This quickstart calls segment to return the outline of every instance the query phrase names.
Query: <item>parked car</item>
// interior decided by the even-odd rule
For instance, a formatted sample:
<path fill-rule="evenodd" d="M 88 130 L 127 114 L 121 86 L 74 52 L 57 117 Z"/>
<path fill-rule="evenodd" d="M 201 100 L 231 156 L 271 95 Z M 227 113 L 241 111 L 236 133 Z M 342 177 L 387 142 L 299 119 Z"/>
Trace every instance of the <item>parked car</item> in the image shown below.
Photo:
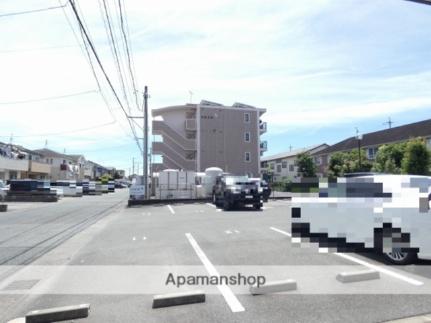
<path fill-rule="evenodd" d="M 262 188 L 257 184 L 246 176 L 237 176 L 224 174 L 216 177 L 216 181 L 213 188 L 212 199 L 214 204 L 218 206 L 222 206 L 224 210 L 230 210 L 230 209 L 240 205 L 253 205 L 255 209 L 259 210 L 262 206 Z"/>
<path fill-rule="evenodd" d="M 7 194 L 8 187 L 7 186 L 2 179 L 1 181 L 0 179 L 0 201 L 6 200 L 5 199 L 5 198 Z"/>
<path fill-rule="evenodd" d="M 383 254 L 386 259 L 392 263 L 402 265 L 414 262 L 418 257 L 425 258 L 431 258 L 431 215 L 430 208 L 431 186 L 431 177 L 412 175 L 368 175 L 346 178 L 339 178 L 336 183 L 321 183 L 318 198 L 292 198 L 292 241 L 304 239 L 319 243 L 319 247 L 331 249 L 341 252 L 375 252 Z"/>
<path fill-rule="evenodd" d="M 268 183 L 264 180 L 259 178 L 251 178 L 249 179 L 259 185 L 262 189 L 262 194 L 263 202 L 268 202 L 271 192 L 271 188 L 270 188 Z"/>

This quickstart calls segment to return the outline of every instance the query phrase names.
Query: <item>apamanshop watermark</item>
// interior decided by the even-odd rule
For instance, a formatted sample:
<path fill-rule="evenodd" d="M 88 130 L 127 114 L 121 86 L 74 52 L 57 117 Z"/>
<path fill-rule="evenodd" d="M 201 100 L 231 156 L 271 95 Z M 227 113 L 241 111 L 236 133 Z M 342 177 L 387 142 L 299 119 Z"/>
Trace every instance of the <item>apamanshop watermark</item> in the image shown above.
<path fill-rule="evenodd" d="M 184 285 L 196 286 L 197 285 L 210 285 L 214 286 L 219 285 L 230 285 L 234 286 L 245 285 L 256 285 L 259 287 L 265 284 L 266 280 L 265 276 L 253 276 L 255 275 L 246 276 L 239 273 L 235 275 L 209 275 L 211 276 L 203 275 L 191 275 L 187 276 L 179 275 L 174 276 L 172 273 L 169 273 L 165 283 L 165 285 L 173 285 L 177 287 L 180 287 Z"/>

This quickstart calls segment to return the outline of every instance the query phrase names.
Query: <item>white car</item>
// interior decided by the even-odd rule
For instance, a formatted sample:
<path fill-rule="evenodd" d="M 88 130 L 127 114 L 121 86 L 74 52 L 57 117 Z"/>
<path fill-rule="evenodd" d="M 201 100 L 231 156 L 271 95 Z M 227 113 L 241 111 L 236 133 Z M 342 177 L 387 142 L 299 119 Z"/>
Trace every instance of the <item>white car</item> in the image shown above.
<path fill-rule="evenodd" d="M 338 178 L 337 183 L 319 182 L 319 197 L 300 197 L 292 199 L 292 242 L 317 242 L 319 247 L 329 251 L 344 252 L 374 252 L 383 253 L 390 262 L 397 264 L 407 264 L 415 261 L 418 256 L 422 258 L 431 258 L 431 215 L 430 208 L 431 186 L 431 177 L 411 175 L 371 175 L 348 178 Z"/>
<path fill-rule="evenodd" d="M 5 198 L 7 194 L 8 187 L 6 185 L 3 180 L 0 180 L 0 201 L 3 201 Z"/>

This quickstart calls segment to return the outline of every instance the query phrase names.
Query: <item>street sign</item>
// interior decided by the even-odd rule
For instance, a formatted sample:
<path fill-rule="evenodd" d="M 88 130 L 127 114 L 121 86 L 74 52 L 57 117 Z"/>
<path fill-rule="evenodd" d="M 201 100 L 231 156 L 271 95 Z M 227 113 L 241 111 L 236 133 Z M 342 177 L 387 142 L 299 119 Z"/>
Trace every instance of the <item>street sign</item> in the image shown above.
<path fill-rule="evenodd" d="M 132 185 L 129 190 L 130 196 L 134 196 L 135 197 L 140 196 L 144 196 L 145 194 L 145 189 L 144 185 Z"/>

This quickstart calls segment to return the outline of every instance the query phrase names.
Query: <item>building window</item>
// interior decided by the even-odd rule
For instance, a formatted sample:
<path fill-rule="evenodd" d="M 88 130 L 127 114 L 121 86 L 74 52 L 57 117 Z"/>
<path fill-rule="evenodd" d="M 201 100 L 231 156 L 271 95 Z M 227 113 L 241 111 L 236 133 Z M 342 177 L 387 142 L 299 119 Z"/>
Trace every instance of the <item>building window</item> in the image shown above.
<path fill-rule="evenodd" d="M 295 165 L 291 164 L 289 166 L 289 172 L 294 172 L 294 166 Z"/>
<path fill-rule="evenodd" d="M 274 163 L 270 163 L 272 164 L 269 164 L 269 168 L 272 170 L 274 170 L 274 165 L 275 167 Z"/>
<path fill-rule="evenodd" d="M 245 162 L 250 162 L 251 160 L 250 152 L 245 152 Z"/>
<path fill-rule="evenodd" d="M 245 132 L 245 142 L 250 142 L 250 137 L 251 139 L 250 135 L 250 132 Z"/>
<path fill-rule="evenodd" d="M 250 113 L 246 112 L 245 114 L 244 112 L 244 122 L 246 123 L 250 123 Z"/>
<path fill-rule="evenodd" d="M 281 173 L 282 169 L 282 165 L 281 164 L 277 164 L 277 173 Z"/>
<path fill-rule="evenodd" d="M 372 147 L 374 148 L 368 148 L 367 151 L 368 159 L 372 159 L 371 160 L 375 159 L 378 149 L 377 147 Z"/>
<path fill-rule="evenodd" d="M 283 168 L 287 168 L 287 161 L 282 161 L 282 165 L 281 163 L 282 167 Z"/>

